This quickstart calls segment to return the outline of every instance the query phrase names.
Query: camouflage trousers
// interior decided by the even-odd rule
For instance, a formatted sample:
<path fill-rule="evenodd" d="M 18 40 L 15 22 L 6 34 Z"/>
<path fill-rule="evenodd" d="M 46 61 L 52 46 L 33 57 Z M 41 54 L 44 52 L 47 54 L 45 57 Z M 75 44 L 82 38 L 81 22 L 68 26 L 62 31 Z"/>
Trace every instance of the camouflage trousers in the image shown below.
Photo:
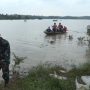
<path fill-rule="evenodd" d="M 9 64 L 5 63 L 7 62 L 0 61 L 0 71 L 2 69 L 3 76 L 2 74 L 2 76 L 4 80 L 5 83 L 5 87 L 7 83 L 8 85 L 9 79 Z"/>

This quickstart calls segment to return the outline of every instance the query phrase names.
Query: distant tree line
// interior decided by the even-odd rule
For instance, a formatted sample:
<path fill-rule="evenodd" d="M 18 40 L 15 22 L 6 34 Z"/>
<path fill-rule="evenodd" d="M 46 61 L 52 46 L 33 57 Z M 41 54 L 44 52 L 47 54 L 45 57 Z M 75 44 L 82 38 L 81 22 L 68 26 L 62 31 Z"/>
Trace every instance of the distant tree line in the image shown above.
<path fill-rule="evenodd" d="M 14 14 L 10 15 L 6 14 L 0 14 L 0 20 L 11 20 L 16 19 L 14 20 L 21 19 L 90 19 L 90 16 L 45 16 L 31 15 L 22 15 Z"/>

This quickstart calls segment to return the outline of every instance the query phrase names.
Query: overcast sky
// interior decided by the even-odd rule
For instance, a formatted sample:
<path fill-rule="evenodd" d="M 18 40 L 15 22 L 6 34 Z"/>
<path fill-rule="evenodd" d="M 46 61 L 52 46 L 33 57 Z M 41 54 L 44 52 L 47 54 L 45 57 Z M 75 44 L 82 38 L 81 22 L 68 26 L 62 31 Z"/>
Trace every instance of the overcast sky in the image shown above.
<path fill-rule="evenodd" d="M 50 15 L 61 16 L 65 16 L 69 15 L 74 16 L 83 16 L 87 15 L 90 16 L 90 9 L 89 11 L 90 7 L 90 0 L 0 0 L 0 13 L 7 14 L 5 13 L 10 14 L 22 14 L 37 15 Z"/>

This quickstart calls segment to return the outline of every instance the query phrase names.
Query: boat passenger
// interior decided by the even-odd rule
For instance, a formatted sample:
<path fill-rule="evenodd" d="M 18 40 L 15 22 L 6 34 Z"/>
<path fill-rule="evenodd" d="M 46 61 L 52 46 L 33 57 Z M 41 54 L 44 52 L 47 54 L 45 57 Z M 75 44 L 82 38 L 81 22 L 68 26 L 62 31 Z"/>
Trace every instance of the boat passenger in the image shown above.
<path fill-rule="evenodd" d="M 66 32 L 67 31 L 67 27 L 65 26 L 64 25 L 63 32 Z"/>
<path fill-rule="evenodd" d="M 51 32 L 50 25 L 47 29 L 47 32 Z"/>
<path fill-rule="evenodd" d="M 53 26 L 52 25 L 52 29 L 55 33 L 57 30 L 57 26 L 55 22 Z"/>
<path fill-rule="evenodd" d="M 58 26 L 58 31 L 62 31 L 63 30 L 63 26 L 60 22 Z"/>

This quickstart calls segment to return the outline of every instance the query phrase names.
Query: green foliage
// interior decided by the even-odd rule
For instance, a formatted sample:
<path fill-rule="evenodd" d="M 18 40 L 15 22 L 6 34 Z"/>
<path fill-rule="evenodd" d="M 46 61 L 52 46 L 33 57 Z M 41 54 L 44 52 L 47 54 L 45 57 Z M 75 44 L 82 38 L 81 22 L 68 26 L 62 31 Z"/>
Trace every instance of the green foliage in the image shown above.
<path fill-rule="evenodd" d="M 86 63 L 82 65 L 81 64 L 78 68 L 74 68 L 70 70 L 67 74 L 69 77 L 73 77 L 76 78 L 74 77 L 79 76 L 90 75 L 90 63 Z"/>
<path fill-rule="evenodd" d="M 13 52 L 14 57 L 13 61 L 14 59 L 14 64 L 12 68 L 12 74 L 13 72 L 12 77 L 12 79 L 18 79 L 20 76 L 20 71 L 19 73 L 20 69 L 20 63 L 23 63 L 24 59 L 26 59 L 26 57 L 20 57 L 16 56 Z"/>
<path fill-rule="evenodd" d="M 76 85 L 75 84 L 71 82 L 74 80 L 70 80 L 70 79 L 66 81 L 62 80 L 59 80 L 55 78 L 49 76 L 50 72 L 54 72 L 51 70 L 56 70 L 57 67 L 57 70 L 61 70 L 59 69 L 61 68 L 56 66 L 55 68 L 53 67 L 47 67 L 43 65 L 40 65 L 34 68 L 32 68 L 32 69 L 27 77 L 23 79 L 19 79 L 12 83 L 10 83 L 9 90 L 76 90 L 72 87 Z M 0 89 L 0 90 L 4 90 L 2 89 Z M 8 90 L 7 88 L 6 90 Z"/>
<path fill-rule="evenodd" d="M 24 61 L 25 58 L 26 60 L 26 57 L 20 57 L 16 56 L 13 52 L 14 58 L 15 59 L 13 59 L 15 63 L 14 67 L 15 66 L 18 65 Z"/>
<path fill-rule="evenodd" d="M 25 19 L 40 19 L 38 20 L 45 19 L 90 19 L 90 16 L 79 16 L 81 17 L 75 16 L 45 16 L 31 15 L 24 15 L 12 14 L 13 15 L 5 14 L 0 14 L 0 20 L 13 20 L 13 19 L 17 20 L 20 19 L 18 20 Z"/>
<path fill-rule="evenodd" d="M 8 88 L 4 89 L 0 86 L 0 90 L 76 90 L 75 87 L 75 80 L 76 76 L 86 75 L 90 75 L 90 70 L 89 72 L 90 68 L 89 70 L 90 66 L 90 64 L 88 63 L 89 64 L 85 64 L 81 66 L 78 68 L 74 68 L 68 72 L 67 72 L 66 76 L 67 74 L 68 79 L 66 80 L 60 80 L 49 76 L 50 73 L 54 73 L 52 72 L 54 71 L 58 72 L 60 69 L 64 69 L 63 68 L 58 66 L 48 67 L 50 66 L 46 67 L 46 65 L 42 64 L 44 65 L 38 65 L 37 67 L 33 67 L 29 73 L 30 74 L 26 77 L 22 79 L 19 79 L 10 84 Z"/>

